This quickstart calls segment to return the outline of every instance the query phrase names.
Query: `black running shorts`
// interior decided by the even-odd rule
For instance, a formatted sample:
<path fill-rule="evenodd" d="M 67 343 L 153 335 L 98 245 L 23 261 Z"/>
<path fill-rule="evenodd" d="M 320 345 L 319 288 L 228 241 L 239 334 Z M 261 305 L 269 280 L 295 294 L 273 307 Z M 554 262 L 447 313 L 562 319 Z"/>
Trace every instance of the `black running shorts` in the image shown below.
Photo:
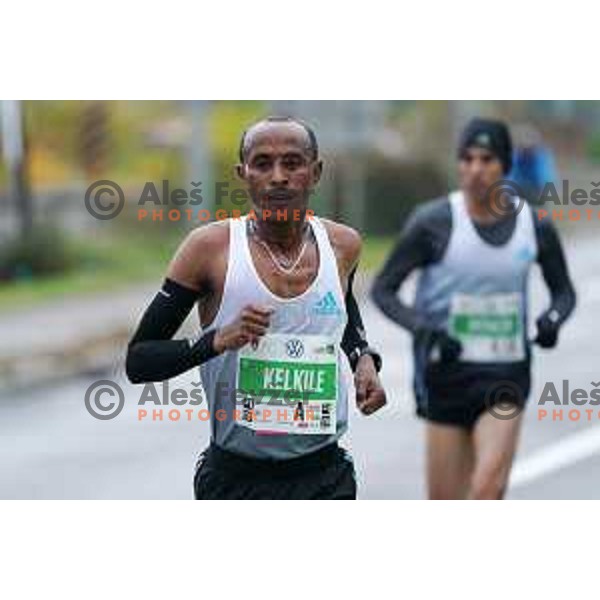
<path fill-rule="evenodd" d="M 349 500 L 356 499 L 356 483 L 353 463 L 347 452 L 335 444 L 303 457 L 277 461 L 253 459 L 226 451 L 212 443 L 200 456 L 196 468 L 194 479 L 194 494 L 196 499 L 298 499 Z"/>
<path fill-rule="evenodd" d="M 484 365 L 462 365 L 458 367 L 452 365 L 432 364 L 426 370 L 424 391 L 419 394 L 416 389 L 417 415 L 431 422 L 461 426 L 470 430 L 484 413 L 500 414 L 499 419 L 506 415 L 517 415 L 524 409 L 531 387 L 530 367 L 528 362 L 497 367 Z M 507 412 L 493 408 L 505 402 L 515 404 L 515 409 Z"/>

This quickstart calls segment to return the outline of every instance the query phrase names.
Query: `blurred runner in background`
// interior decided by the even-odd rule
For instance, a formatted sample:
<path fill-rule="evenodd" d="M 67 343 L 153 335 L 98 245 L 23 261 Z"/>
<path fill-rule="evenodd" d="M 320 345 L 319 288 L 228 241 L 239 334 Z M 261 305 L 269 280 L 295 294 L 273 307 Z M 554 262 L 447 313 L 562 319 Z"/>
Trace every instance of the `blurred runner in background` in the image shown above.
<path fill-rule="evenodd" d="M 512 197 L 505 203 L 501 189 L 492 190 L 512 169 L 512 143 L 507 127 L 499 121 L 477 119 L 466 125 L 458 149 L 459 190 L 416 208 L 405 225 L 396 246 L 376 280 L 372 292 L 375 303 L 391 319 L 414 334 L 415 390 L 418 415 L 427 421 L 427 476 L 430 499 L 499 499 L 504 496 L 520 428 L 523 407 L 529 394 L 531 350 L 527 334 L 527 283 L 531 265 L 538 262 L 551 296 L 550 306 L 537 320 L 537 344 L 544 349 L 556 346 L 560 328 L 575 306 L 575 294 L 557 233 L 550 219 L 537 220 L 528 204 Z M 415 270 L 421 270 L 414 307 L 399 299 L 397 292 L 408 276 Z"/>
<path fill-rule="evenodd" d="M 507 179 L 516 183 L 520 193 L 529 200 L 534 202 L 539 200 L 547 184 L 555 184 L 557 180 L 557 175 L 555 163 L 552 152 L 544 143 L 541 134 L 533 126 L 526 124 L 515 127 L 515 144 L 512 169 Z"/>

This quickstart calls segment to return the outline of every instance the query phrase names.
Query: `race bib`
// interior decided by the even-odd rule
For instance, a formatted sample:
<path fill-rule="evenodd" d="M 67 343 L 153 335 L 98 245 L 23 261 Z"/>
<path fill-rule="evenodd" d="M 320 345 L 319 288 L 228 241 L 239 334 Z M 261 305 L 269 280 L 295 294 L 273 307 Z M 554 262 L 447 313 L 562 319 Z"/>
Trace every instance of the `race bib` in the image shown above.
<path fill-rule="evenodd" d="M 317 335 L 267 334 L 260 341 L 257 347 L 247 345 L 238 351 L 235 419 L 238 424 L 260 433 L 311 434 L 331 434 L 336 432 L 336 407 L 338 396 L 338 357 L 336 345 L 330 337 Z"/>
<path fill-rule="evenodd" d="M 457 294 L 452 299 L 449 321 L 449 334 L 459 340 L 464 345 L 460 360 L 472 362 L 511 362 L 524 360 L 525 356 L 521 309 L 521 295 L 517 293 L 478 296 Z"/>

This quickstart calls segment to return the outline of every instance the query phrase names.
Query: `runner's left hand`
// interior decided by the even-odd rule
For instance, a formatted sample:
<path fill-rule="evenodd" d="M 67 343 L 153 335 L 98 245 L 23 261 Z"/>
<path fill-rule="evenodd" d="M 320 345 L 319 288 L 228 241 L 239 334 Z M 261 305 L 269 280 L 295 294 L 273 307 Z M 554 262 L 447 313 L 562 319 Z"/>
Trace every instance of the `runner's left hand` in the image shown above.
<path fill-rule="evenodd" d="M 372 357 L 366 354 L 359 359 L 355 374 L 356 401 L 359 409 L 364 415 L 370 415 L 385 406 L 386 402 L 386 395 L 379 379 Z"/>
<path fill-rule="evenodd" d="M 556 320 L 551 318 L 548 313 L 544 313 L 536 322 L 537 330 L 537 335 L 533 342 L 533 343 L 538 345 L 542 348 L 547 349 L 554 348 L 557 344 L 558 340 L 559 326 Z"/>

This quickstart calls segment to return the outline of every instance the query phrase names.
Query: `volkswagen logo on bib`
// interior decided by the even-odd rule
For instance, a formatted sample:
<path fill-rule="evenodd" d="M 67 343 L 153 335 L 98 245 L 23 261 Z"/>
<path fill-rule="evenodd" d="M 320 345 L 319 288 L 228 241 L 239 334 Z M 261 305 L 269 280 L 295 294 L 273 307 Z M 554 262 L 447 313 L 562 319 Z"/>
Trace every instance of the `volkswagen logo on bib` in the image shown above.
<path fill-rule="evenodd" d="M 303 355 L 304 351 L 304 347 L 302 341 L 299 339 L 291 339 L 286 342 L 286 350 L 289 357 L 294 358 L 299 358 Z"/>

